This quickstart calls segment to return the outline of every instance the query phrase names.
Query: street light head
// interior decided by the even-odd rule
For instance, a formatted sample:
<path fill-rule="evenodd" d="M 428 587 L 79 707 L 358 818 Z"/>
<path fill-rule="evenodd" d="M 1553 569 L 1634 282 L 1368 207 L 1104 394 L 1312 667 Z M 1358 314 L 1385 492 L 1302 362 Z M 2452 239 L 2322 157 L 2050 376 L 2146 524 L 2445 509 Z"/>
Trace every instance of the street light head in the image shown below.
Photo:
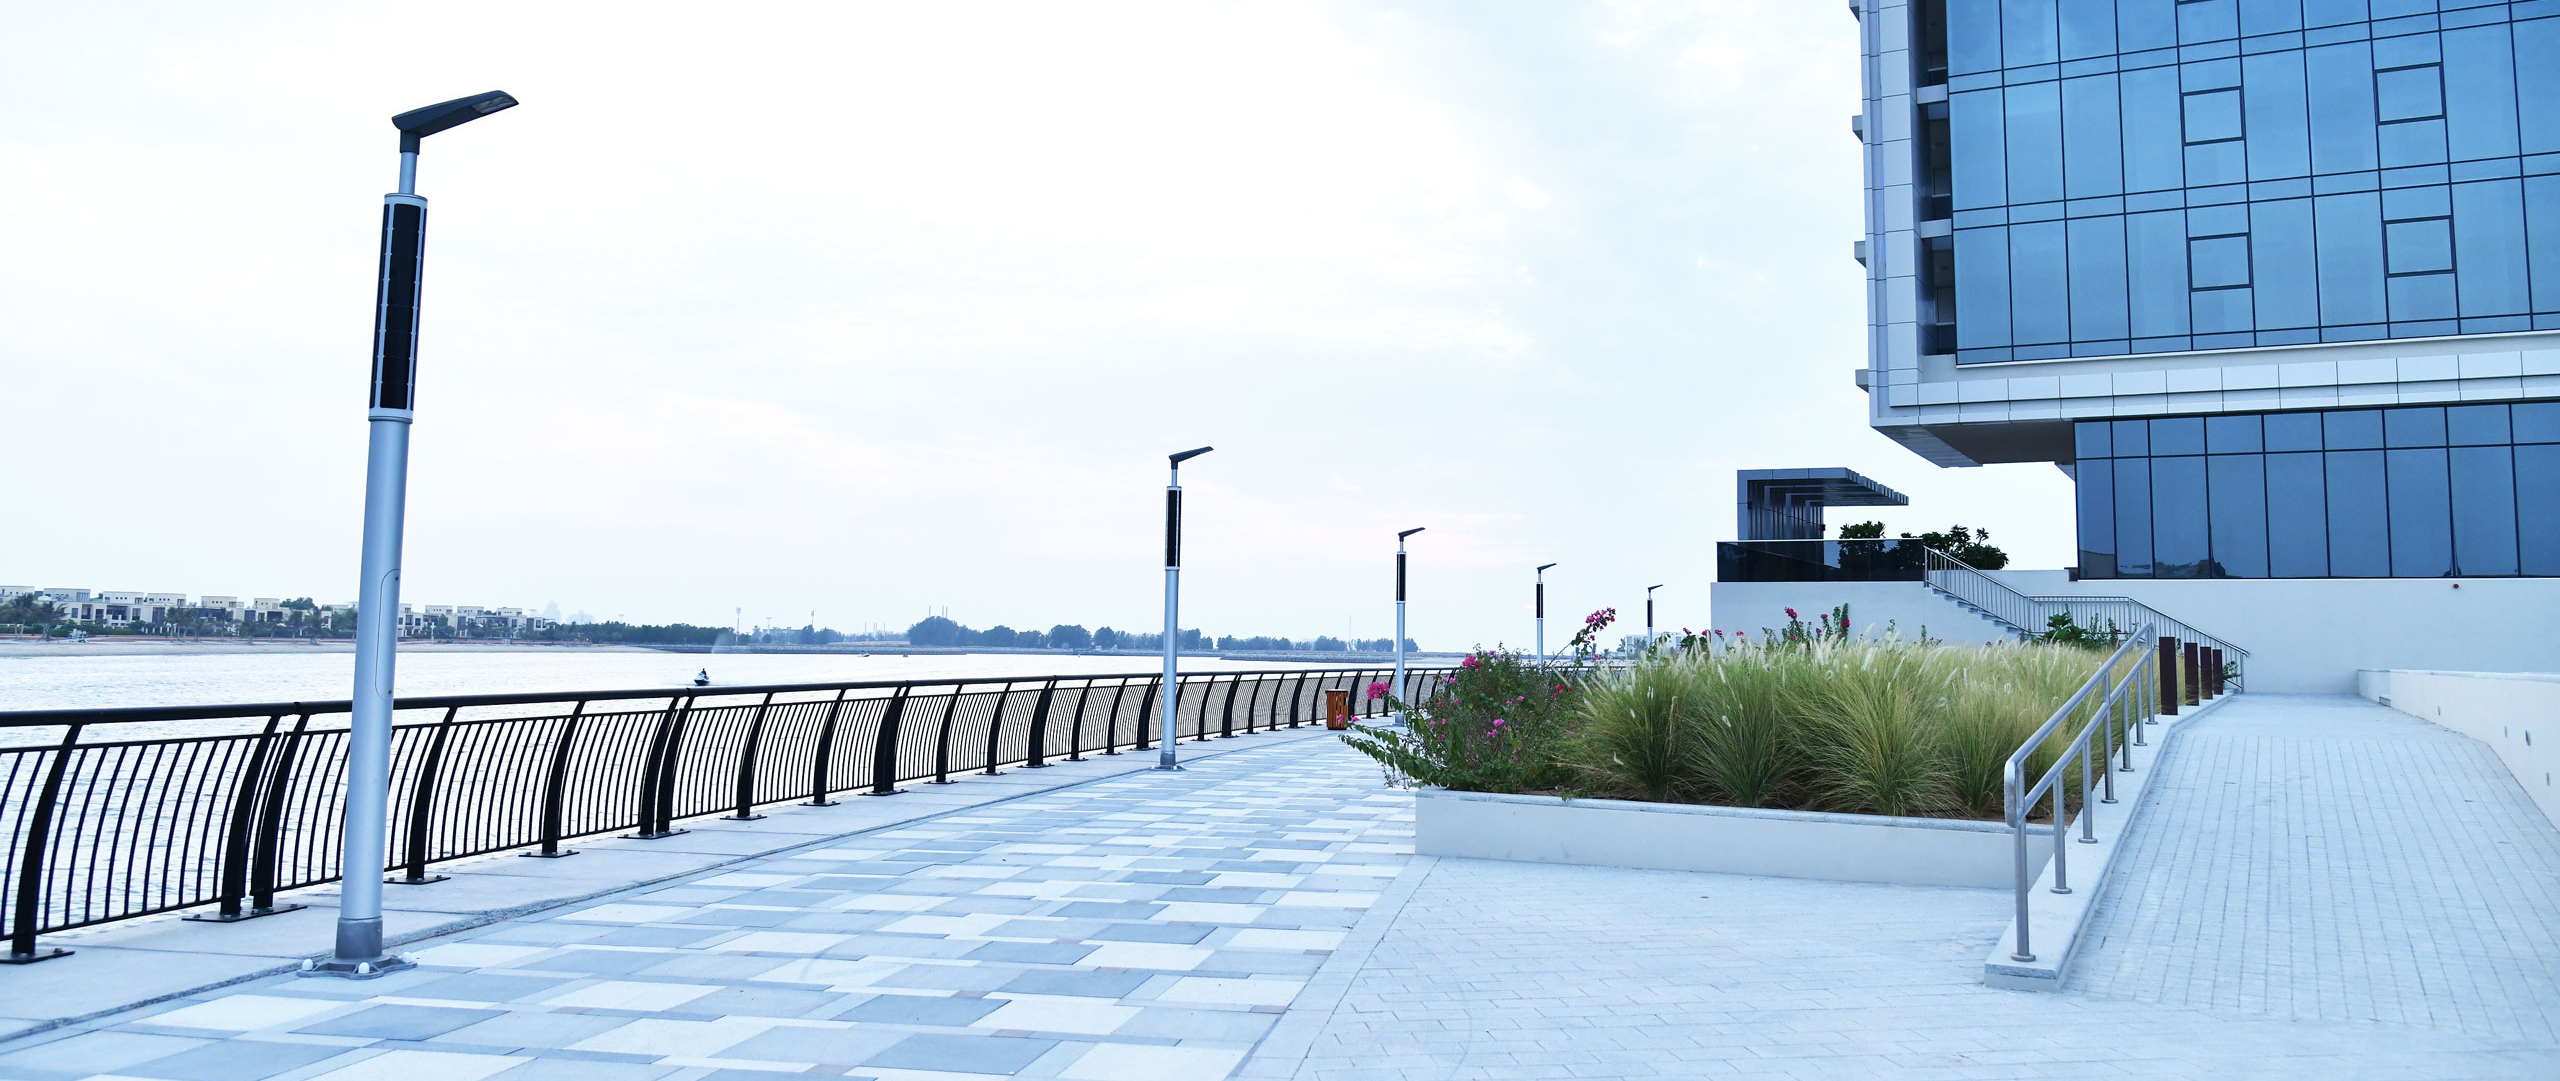
<path fill-rule="evenodd" d="M 1185 461 L 1209 452 L 1214 448 L 1206 446 L 1182 452 L 1173 453 L 1168 456 L 1172 464 L 1177 467 Z"/>
<path fill-rule="evenodd" d="M 403 153 L 416 153 L 420 139 L 517 105 L 517 100 L 503 91 L 491 91 L 443 102 L 398 114 L 391 120 L 401 133 Z"/>
<path fill-rule="evenodd" d="M 1406 538 L 1423 531 L 1425 527 L 1417 527 L 1412 529 L 1399 532 L 1397 536 L 1400 541 Z"/>
<path fill-rule="evenodd" d="M 1559 564 L 1551 562 L 1537 567 L 1536 569 L 1539 573 L 1558 565 Z"/>
<path fill-rule="evenodd" d="M 1662 588 L 1664 584 L 1656 584 L 1647 587 L 1647 593 L 1657 589 Z"/>

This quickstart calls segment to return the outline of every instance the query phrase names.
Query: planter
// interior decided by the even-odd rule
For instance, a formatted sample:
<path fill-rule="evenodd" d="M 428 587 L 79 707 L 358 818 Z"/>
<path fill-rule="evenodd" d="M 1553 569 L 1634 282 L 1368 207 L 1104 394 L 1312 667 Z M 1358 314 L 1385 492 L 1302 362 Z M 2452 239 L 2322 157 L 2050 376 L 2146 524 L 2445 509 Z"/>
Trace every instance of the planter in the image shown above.
<path fill-rule="evenodd" d="M 1590 799 L 1460 792 L 1428 787 L 1416 795 L 1416 852 L 1423 855 L 1896 884 L 2010 889 L 2015 881 L 2013 835 L 2000 823 Z M 2049 828 L 2032 826 L 2029 873 L 2039 873 L 2051 851 Z"/>

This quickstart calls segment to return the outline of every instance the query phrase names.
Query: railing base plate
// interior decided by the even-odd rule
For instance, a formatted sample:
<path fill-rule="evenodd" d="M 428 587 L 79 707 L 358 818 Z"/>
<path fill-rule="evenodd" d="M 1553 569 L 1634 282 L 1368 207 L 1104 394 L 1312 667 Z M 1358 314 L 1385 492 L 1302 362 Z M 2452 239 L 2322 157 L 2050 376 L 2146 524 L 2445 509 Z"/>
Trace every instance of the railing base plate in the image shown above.
<path fill-rule="evenodd" d="M 537 851 L 525 852 L 516 854 L 522 858 L 561 858 L 577 854 L 577 850 L 560 849 L 552 852 Z"/>
<path fill-rule="evenodd" d="M 722 820 L 735 821 L 750 821 L 761 820 L 766 817 L 763 814 L 734 814 L 721 816 Z"/>
<path fill-rule="evenodd" d="M 838 801 L 821 799 L 814 799 L 810 801 L 806 801 L 801 805 L 815 807 L 825 807 L 838 805 Z"/>
<path fill-rule="evenodd" d="M 688 833 L 690 830 L 680 829 L 672 829 L 660 832 L 638 832 L 619 836 L 629 839 L 660 839 Z"/>
<path fill-rule="evenodd" d="M 395 972 L 416 968 L 416 963 L 408 958 L 396 955 L 387 955 L 379 960 L 364 962 L 345 962 L 334 960 L 323 962 L 305 962 L 306 966 L 298 971 L 297 976 L 348 979 L 372 979 Z"/>
<path fill-rule="evenodd" d="M 905 789 L 893 789 L 886 791 L 872 790 L 859 793 L 859 795 L 866 796 L 891 796 L 905 793 Z"/>
<path fill-rule="evenodd" d="M 0 964 L 23 965 L 70 955 L 73 951 L 65 948 L 49 947 L 39 947 L 34 952 L 26 954 L 9 953 L 0 955 Z"/>
<path fill-rule="evenodd" d="M 1041 762 L 1035 763 L 1026 763 L 1023 768 L 1035 769 L 1042 768 L 1048 768 L 1053 763 Z"/>
<path fill-rule="evenodd" d="M 261 909 L 252 909 L 236 914 L 226 914 L 218 912 L 194 914 L 183 917 L 183 921 L 225 923 L 240 922 L 280 914 L 305 908 L 303 904 L 280 904 Z"/>
<path fill-rule="evenodd" d="M 421 877 L 414 878 L 403 876 L 389 876 L 384 879 L 385 884 L 418 885 L 430 884 L 448 880 L 449 876 L 438 874 L 432 874 Z"/>

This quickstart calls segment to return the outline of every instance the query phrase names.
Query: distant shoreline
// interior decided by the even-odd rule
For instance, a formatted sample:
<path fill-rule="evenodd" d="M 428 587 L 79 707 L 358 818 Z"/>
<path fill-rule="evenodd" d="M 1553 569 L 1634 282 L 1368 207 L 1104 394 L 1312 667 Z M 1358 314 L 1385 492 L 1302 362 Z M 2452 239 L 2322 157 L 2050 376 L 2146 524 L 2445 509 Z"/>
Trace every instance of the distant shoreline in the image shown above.
<path fill-rule="evenodd" d="M 154 636 L 101 636 L 83 642 L 0 636 L 0 660 L 16 657 L 111 657 L 353 653 L 352 639 L 176 639 Z M 721 647 L 716 654 L 935 656 L 967 655 L 1160 657 L 1155 651 L 1026 649 L 997 647 L 921 647 L 899 644 L 836 643 L 822 646 L 766 645 L 751 648 Z M 715 654 L 709 646 L 514 642 L 499 640 L 434 641 L 403 639 L 397 649 L 402 653 L 581 653 L 585 652 Z M 1380 652 L 1254 651 L 1186 651 L 1184 657 L 1213 657 L 1236 661 L 1387 667 L 1393 664 L 1393 654 Z M 1464 653 L 1415 651 L 1405 654 L 1409 665 L 1422 666 L 1453 663 Z"/>

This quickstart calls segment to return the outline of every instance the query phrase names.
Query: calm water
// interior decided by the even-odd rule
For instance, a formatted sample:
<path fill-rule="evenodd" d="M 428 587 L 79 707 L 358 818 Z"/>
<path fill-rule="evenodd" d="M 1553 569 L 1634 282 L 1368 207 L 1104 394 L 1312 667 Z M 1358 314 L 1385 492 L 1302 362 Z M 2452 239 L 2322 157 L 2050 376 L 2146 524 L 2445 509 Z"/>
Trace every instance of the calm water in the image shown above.
<path fill-rule="evenodd" d="M 685 684 L 697 670 L 707 668 L 716 683 L 732 685 L 948 677 L 988 677 L 1151 672 L 1161 666 L 1156 657 L 995 654 L 980 655 L 893 656 L 596 652 L 403 652 L 396 665 L 397 692 L 402 696 L 654 688 Z M 274 653 L 146 656 L 82 655 L 65 645 L 63 655 L 0 655 L 0 710 L 343 700 L 350 695 L 354 654 L 277 647 Z M 1275 668 L 1281 664 L 1184 657 L 1185 671 Z"/>

